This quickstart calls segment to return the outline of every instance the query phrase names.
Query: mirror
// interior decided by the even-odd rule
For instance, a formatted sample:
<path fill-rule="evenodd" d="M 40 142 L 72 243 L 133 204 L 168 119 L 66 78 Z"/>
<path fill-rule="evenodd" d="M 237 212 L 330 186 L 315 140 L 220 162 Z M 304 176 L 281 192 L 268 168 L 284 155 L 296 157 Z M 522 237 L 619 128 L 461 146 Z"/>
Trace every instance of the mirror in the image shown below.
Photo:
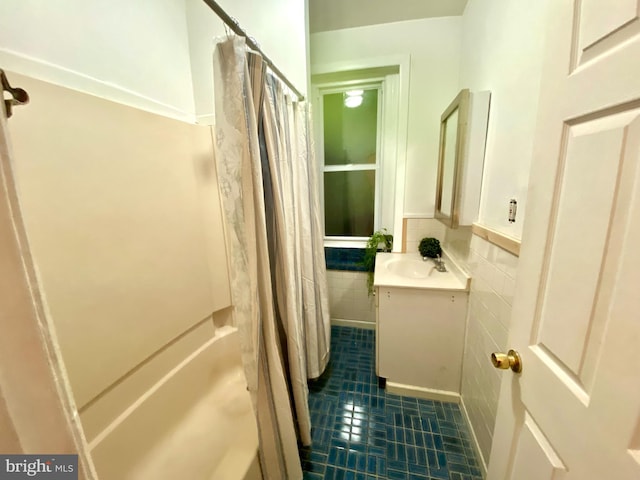
<path fill-rule="evenodd" d="M 451 228 L 457 228 L 459 221 L 459 214 L 460 188 L 459 184 L 461 168 L 464 153 L 467 123 L 467 117 L 469 101 L 469 90 L 465 89 L 460 92 L 443 113 L 441 117 L 438 174 L 438 181 L 436 199 L 435 217 Z"/>

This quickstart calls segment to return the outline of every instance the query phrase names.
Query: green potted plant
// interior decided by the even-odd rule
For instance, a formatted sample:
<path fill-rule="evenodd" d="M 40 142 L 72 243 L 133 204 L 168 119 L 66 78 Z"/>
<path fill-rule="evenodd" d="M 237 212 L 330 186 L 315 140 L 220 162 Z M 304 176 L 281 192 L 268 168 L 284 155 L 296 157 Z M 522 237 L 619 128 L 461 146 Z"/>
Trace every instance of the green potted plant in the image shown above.
<path fill-rule="evenodd" d="M 364 257 L 362 263 L 367 272 L 367 284 L 368 294 L 372 295 L 373 291 L 374 273 L 376 253 L 379 251 L 390 252 L 393 245 L 393 235 L 389 234 L 385 228 L 384 228 L 373 233 L 371 237 L 368 240 L 365 249 Z"/>
<path fill-rule="evenodd" d="M 436 238 L 430 237 L 426 237 L 421 240 L 418 249 L 422 257 L 436 258 L 442 254 L 442 251 L 440 243 Z"/>

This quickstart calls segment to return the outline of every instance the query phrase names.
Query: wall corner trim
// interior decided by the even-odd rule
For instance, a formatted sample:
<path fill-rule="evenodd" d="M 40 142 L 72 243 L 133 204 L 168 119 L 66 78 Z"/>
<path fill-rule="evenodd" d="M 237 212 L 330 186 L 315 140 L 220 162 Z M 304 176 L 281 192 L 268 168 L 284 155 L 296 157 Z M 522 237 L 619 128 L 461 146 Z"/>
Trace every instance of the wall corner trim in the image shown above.
<path fill-rule="evenodd" d="M 504 234 L 477 223 L 472 224 L 472 233 L 501 248 L 518 257 L 520 256 L 521 241 L 513 237 Z"/>

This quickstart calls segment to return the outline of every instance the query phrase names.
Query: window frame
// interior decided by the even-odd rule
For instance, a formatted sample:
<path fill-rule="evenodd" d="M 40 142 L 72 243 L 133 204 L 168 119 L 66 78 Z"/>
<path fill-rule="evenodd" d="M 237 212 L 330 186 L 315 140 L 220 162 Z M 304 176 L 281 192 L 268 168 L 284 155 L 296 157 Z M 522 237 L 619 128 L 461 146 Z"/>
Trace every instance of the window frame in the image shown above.
<path fill-rule="evenodd" d="M 356 81 L 338 82 L 334 84 L 318 86 L 317 152 L 319 160 L 318 165 L 321 180 L 320 193 L 322 208 L 322 222 L 325 247 L 364 247 L 369 237 L 343 236 L 326 236 L 324 189 L 324 174 L 328 172 L 368 171 L 373 170 L 375 174 L 374 213 L 373 232 L 380 230 L 381 214 L 383 149 L 382 144 L 382 137 L 384 114 L 384 78 L 372 78 L 365 81 Z M 324 132 L 324 95 L 347 92 L 354 89 L 373 90 L 378 90 L 376 129 L 376 162 L 372 164 L 325 165 Z"/>

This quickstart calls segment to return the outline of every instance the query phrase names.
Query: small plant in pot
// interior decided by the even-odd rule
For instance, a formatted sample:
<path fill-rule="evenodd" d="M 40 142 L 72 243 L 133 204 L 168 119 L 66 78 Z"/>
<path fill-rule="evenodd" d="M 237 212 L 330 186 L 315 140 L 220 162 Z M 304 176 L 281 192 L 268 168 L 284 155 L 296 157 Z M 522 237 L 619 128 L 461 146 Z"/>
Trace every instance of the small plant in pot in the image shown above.
<path fill-rule="evenodd" d="M 436 258 L 442 254 L 442 249 L 440 243 L 436 238 L 430 237 L 426 237 L 421 240 L 418 249 L 421 255 L 424 259 L 425 257 L 432 258 Z"/>
<path fill-rule="evenodd" d="M 389 252 L 392 250 L 393 242 L 393 235 L 389 234 L 385 228 L 377 231 L 369 238 L 365 247 L 364 257 L 362 263 L 367 272 L 367 284 L 368 294 L 372 296 L 373 290 L 374 272 L 376 255 L 378 251 Z"/>

